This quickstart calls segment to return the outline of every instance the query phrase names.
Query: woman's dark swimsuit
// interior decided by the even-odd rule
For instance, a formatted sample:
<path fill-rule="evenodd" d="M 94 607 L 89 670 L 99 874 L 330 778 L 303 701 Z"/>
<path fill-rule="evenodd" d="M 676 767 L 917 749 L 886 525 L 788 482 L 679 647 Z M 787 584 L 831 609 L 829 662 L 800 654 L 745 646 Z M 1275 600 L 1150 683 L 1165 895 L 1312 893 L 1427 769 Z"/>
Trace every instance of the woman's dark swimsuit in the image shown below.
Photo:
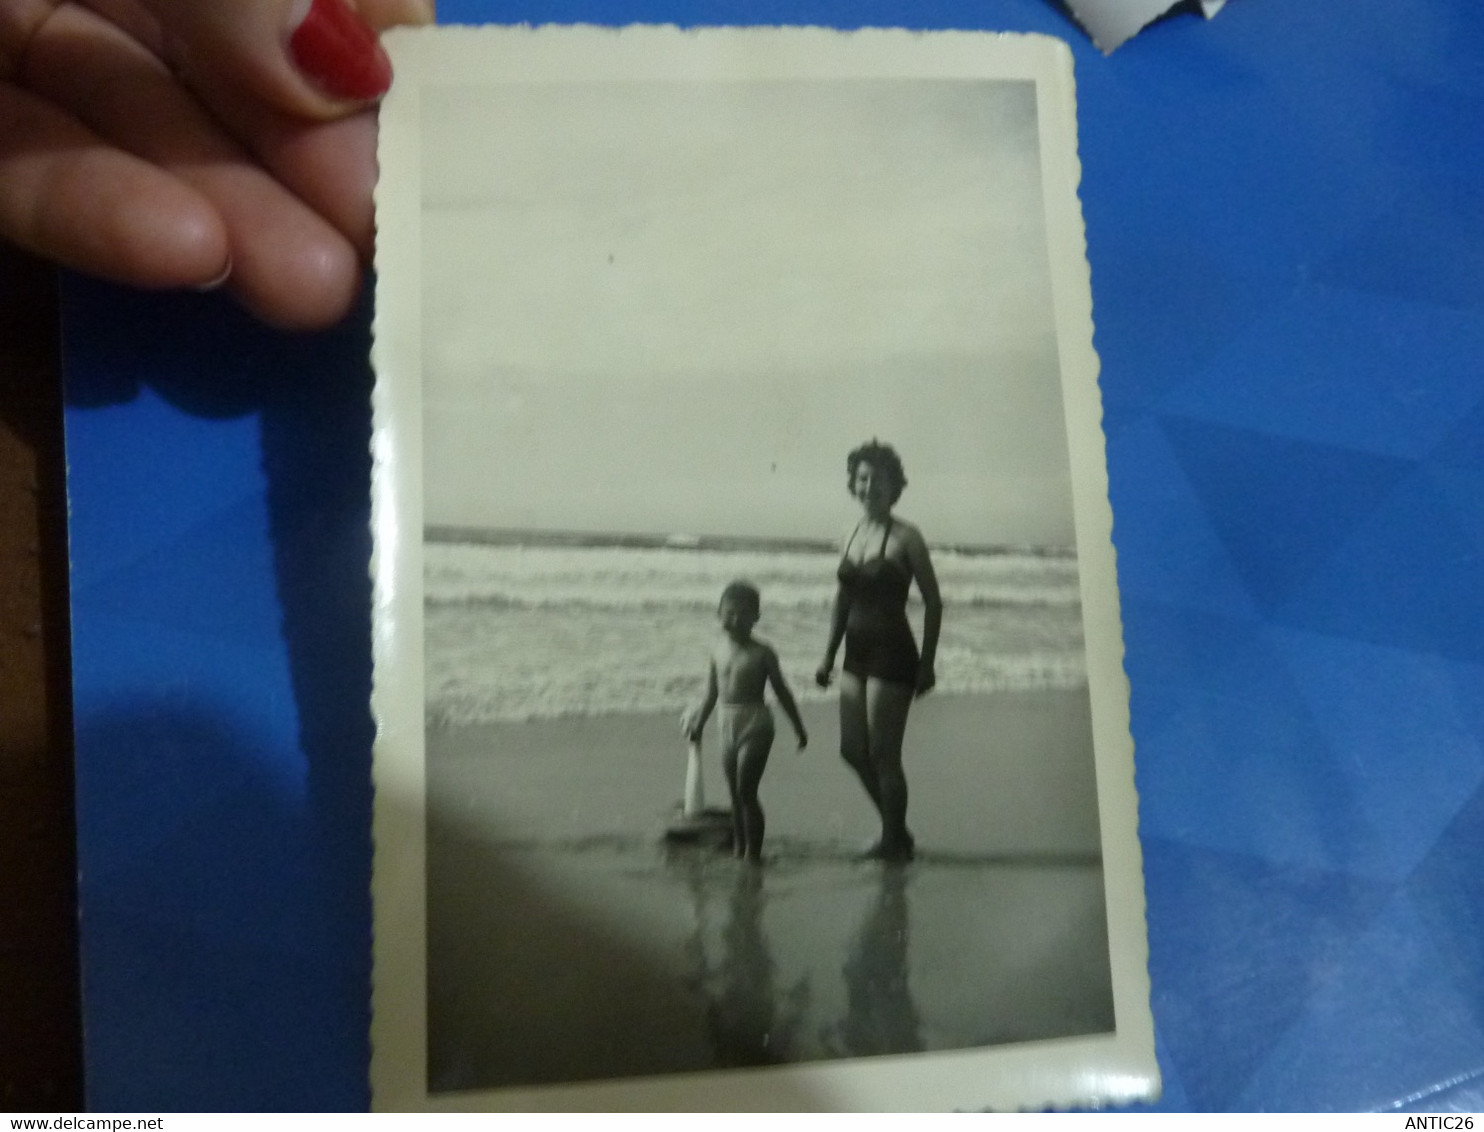
<path fill-rule="evenodd" d="M 884 556 L 892 525 L 888 520 L 878 558 L 859 562 L 850 559 L 849 552 L 856 532 L 852 532 L 837 572 L 838 580 L 850 603 L 846 626 L 843 670 L 862 679 L 874 678 L 915 687 L 918 673 L 919 654 L 906 614 L 906 606 L 912 577 L 900 564 Z"/>

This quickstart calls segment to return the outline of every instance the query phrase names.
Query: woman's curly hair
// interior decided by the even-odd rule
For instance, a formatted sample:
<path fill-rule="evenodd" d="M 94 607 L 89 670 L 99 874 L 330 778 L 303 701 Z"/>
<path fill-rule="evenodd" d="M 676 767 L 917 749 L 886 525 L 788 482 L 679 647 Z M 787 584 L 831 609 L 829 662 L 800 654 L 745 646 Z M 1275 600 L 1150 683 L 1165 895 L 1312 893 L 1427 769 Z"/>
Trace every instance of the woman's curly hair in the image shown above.
<path fill-rule="evenodd" d="M 859 464 L 866 463 L 879 473 L 886 473 L 894 484 L 891 502 L 896 503 L 908 483 L 901 459 L 891 446 L 873 438 L 850 452 L 847 458 L 847 490 L 854 494 L 854 481 Z"/>

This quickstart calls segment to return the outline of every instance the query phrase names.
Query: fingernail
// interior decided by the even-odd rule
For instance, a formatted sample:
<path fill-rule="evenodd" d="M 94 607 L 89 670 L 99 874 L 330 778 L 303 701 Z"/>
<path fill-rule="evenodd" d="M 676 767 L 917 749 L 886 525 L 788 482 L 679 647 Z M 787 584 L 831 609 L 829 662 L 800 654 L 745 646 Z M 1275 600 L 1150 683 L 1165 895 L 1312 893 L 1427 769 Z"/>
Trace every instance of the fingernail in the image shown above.
<path fill-rule="evenodd" d="M 301 0 L 295 7 L 296 22 L 288 40 L 289 53 L 299 70 L 322 92 L 333 98 L 348 101 L 369 101 L 380 97 L 390 86 L 392 74 L 390 62 L 373 31 L 345 0 Z"/>
<path fill-rule="evenodd" d="M 209 292 L 217 290 L 224 286 L 232 275 L 233 263 L 229 256 L 225 265 L 219 274 L 209 281 L 196 285 L 192 288 L 199 292 Z"/>

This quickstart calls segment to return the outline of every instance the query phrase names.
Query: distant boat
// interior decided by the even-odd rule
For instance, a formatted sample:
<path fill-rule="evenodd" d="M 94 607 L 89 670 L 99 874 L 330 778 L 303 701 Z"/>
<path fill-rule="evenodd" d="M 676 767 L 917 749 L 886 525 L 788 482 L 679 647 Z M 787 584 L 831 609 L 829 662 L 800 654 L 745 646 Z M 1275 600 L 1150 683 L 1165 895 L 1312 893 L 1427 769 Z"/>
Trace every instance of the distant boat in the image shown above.
<path fill-rule="evenodd" d="M 665 537 L 663 544 L 667 547 L 681 549 L 696 549 L 700 547 L 702 541 L 699 536 L 687 534 L 670 534 Z"/>

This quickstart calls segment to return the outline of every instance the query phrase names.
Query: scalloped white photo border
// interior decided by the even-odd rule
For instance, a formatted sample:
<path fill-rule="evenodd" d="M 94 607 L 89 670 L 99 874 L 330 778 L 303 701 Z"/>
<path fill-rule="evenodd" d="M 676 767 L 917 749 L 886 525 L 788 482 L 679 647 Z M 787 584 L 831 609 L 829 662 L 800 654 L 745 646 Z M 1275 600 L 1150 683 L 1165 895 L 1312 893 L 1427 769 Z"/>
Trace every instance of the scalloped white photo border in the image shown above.
<path fill-rule="evenodd" d="M 1092 319 L 1090 282 L 1081 214 L 1071 53 L 1064 43 L 1047 37 L 873 30 L 845 33 L 816 28 L 705 29 L 490 26 L 393 31 L 386 39 L 398 77 L 381 110 L 373 408 L 373 616 L 375 749 L 374 952 L 371 1080 L 374 1109 L 385 1111 L 592 1110 L 1014 1110 L 1123 1104 L 1158 1095 L 1133 758 Z M 1058 346 L 1072 467 L 1074 516 L 1082 590 L 1116 1029 L 1109 1034 L 951 1051 L 564 1085 L 430 1094 L 427 1087 L 426 925 L 422 529 L 422 382 L 421 95 L 431 85 L 568 81 L 574 75 L 586 81 L 649 79 L 723 80 L 912 78 L 1031 81 L 1037 90 L 1042 176 Z"/>

